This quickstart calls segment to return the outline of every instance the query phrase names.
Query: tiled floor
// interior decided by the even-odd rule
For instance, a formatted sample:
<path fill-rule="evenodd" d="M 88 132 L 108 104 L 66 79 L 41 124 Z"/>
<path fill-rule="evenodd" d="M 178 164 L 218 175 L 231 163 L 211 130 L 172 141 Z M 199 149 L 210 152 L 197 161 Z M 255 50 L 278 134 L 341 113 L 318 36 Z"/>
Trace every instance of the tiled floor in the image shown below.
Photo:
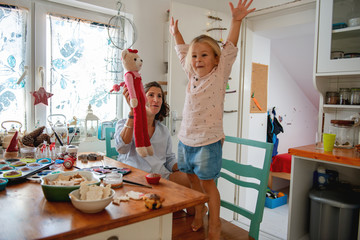
<path fill-rule="evenodd" d="M 288 215 L 288 204 L 272 209 L 266 208 L 265 207 L 264 212 L 263 220 L 260 226 L 260 235 L 259 240 L 286 240 L 287 238 Z M 240 219 L 237 221 L 233 221 L 234 224 L 248 230 L 248 223 L 247 219 Z"/>
<path fill-rule="evenodd" d="M 288 214 L 288 208 L 289 204 L 285 204 L 285 205 L 272 209 L 265 207 L 264 211 L 263 220 L 260 226 L 260 233 L 259 240 L 287 240 Z M 249 230 L 249 220 L 245 218 L 242 218 L 237 221 L 233 221 L 233 223 L 245 229 Z M 288 190 L 283 191 L 288 195 Z"/>

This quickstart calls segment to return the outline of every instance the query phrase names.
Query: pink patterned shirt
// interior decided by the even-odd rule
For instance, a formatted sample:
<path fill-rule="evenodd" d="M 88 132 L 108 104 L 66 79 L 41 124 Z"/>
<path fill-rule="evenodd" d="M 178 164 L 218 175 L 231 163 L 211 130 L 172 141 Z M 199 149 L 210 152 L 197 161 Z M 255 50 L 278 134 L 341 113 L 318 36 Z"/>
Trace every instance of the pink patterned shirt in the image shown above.
<path fill-rule="evenodd" d="M 218 66 L 213 69 L 209 74 L 200 78 L 191 70 L 188 72 L 185 67 L 185 58 L 189 48 L 189 45 L 185 44 L 175 46 L 175 49 L 185 72 L 189 80 L 187 87 L 181 125 L 178 137 L 183 144 L 194 147 L 209 145 L 225 137 L 223 130 L 223 118 L 224 100 L 226 87 L 232 66 L 236 58 L 238 49 L 230 42 L 227 42 L 223 47 Z"/>

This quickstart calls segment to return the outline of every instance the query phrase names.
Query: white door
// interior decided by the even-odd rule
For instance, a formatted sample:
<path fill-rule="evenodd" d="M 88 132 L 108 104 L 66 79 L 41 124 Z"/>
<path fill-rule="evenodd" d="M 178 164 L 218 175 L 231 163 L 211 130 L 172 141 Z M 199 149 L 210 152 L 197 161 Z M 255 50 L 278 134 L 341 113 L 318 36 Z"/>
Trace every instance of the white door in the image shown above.
<path fill-rule="evenodd" d="M 187 44 L 195 37 L 201 34 L 207 34 L 206 29 L 214 27 L 219 27 L 229 28 L 230 24 L 230 8 L 227 13 L 211 11 L 207 9 L 184 4 L 177 2 L 173 2 L 170 11 L 174 19 L 179 19 L 179 28 Z M 173 149 L 176 153 L 178 141 L 177 135 L 180 127 L 185 95 L 185 91 L 188 81 L 174 49 L 174 42 L 172 38 L 170 42 L 169 59 L 168 97 L 171 113 L 169 125 L 172 135 Z M 240 53 L 233 66 L 232 72 L 230 76 L 228 93 L 225 95 L 224 114 L 224 131 L 225 135 L 238 136 L 241 128 L 238 121 L 241 107 L 239 96 L 242 91 L 240 80 Z M 231 201 L 234 199 L 234 189 L 233 185 L 225 185 L 227 184 L 219 181 L 219 187 L 222 198 Z M 223 156 L 228 159 L 236 159 L 237 153 L 237 149 L 236 145 L 225 145 L 223 151 Z M 220 33 L 212 30 L 210 35 L 216 39 L 222 34 L 222 38 L 226 40 L 228 32 L 226 29 Z M 225 217 L 222 212 L 222 217 L 232 221 L 232 213 L 227 210 Z M 213 15 L 222 19 L 220 23 L 214 21 L 208 18 L 209 15 Z M 240 49 L 240 40 L 238 46 Z M 190 18 L 184 16 L 192 16 Z"/>
<path fill-rule="evenodd" d="M 174 1 L 173 0 L 170 12 L 174 19 L 179 19 L 179 29 L 181 32 L 186 43 L 190 43 L 193 38 L 201 34 L 209 34 L 215 38 L 221 37 L 226 40 L 228 31 L 226 30 L 219 32 L 214 31 L 208 32 L 206 30 L 213 27 L 221 27 L 228 28 L 230 25 L 230 9 L 225 13 L 185 4 Z M 170 106 L 171 113 L 169 121 L 169 127 L 172 135 L 173 149 L 177 153 L 177 148 L 178 140 L 177 136 L 180 126 L 185 96 L 185 91 L 188 81 L 174 49 L 175 44 L 173 39 L 171 37 L 169 47 L 169 62 L 168 85 L 168 102 Z M 228 91 L 233 93 L 226 94 L 225 101 L 225 109 L 228 113 L 224 113 L 224 130 L 226 135 L 237 136 L 238 130 L 238 112 L 239 76 L 239 60 L 237 60 L 234 65 Z M 222 21 L 216 22 L 207 17 L 213 15 L 222 19 Z"/>

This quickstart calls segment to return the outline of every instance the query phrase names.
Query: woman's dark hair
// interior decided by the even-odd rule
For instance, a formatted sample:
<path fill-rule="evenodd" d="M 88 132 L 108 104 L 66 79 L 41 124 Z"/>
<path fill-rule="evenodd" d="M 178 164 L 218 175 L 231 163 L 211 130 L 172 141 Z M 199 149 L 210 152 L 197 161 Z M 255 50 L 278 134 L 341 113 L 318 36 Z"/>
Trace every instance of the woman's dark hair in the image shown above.
<path fill-rule="evenodd" d="M 164 92 L 161 86 L 158 82 L 155 81 L 147 83 L 143 86 L 146 94 L 151 87 L 155 87 L 161 89 L 162 97 L 162 103 L 160 111 L 156 114 L 155 119 L 161 121 L 159 122 L 163 121 L 163 119 L 169 115 L 169 105 L 166 103 L 165 96 Z"/>

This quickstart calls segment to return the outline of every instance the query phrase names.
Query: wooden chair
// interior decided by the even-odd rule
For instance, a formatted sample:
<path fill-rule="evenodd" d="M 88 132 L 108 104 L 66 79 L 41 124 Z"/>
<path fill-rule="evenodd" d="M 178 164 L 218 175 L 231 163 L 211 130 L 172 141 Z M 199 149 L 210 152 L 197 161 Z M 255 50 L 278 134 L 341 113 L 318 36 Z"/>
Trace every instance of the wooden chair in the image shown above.
<path fill-rule="evenodd" d="M 263 142 L 235 137 L 226 136 L 224 145 L 229 142 L 246 146 L 250 146 L 266 150 L 265 151 L 263 165 L 261 169 L 250 165 L 245 165 L 232 160 L 224 159 L 222 161 L 222 168 L 219 179 L 223 178 L 236 185 L 257 190 L 258 194 L 256 199 L 252 199 L 256 202 L 255 212 L 252 212 L 242 207 L 228 201 L 221 199 L 221 206 L 231 210 L 249 219 L 250 221 L 249 237 L 257 240 L 259 238 L 260 224 L 262 221 L 265 204 L 265 200 L 268 180 L 272 155 L 273 147 L 272 143 Z M 240 177 L 253 178 L 258 179 L 259 183 L 245 181 L 247 180 Z"/>
<path fill-rule="evenodd" d="M 106 128 L 105 129 L 105 133 L 106 151 L 106 156 L 111 158 L 116 159 L 118 154 L 118 153 L 115 148 L 111 147 L 111 141 L 115 132 L 115 128 L 113 127 L 108 127 Z"/>

